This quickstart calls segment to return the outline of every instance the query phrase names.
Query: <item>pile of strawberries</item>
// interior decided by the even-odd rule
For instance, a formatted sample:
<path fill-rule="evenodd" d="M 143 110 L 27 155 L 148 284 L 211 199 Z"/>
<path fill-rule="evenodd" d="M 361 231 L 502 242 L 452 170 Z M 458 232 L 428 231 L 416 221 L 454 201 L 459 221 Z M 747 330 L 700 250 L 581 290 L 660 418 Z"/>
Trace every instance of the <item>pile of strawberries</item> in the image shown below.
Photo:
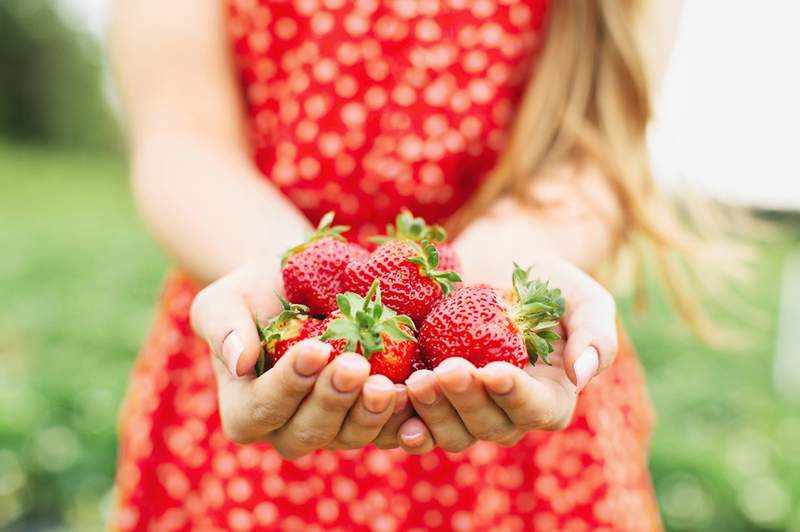
<path fill-rule="evenodd" d="M 387 227 L 387 235 L 374 239 L 378 246 L 371 252 L 342 238 L 347 226 L 332 226 L 333 213 L 326 214 L 307 241 L 289 250 L 282 259 L 281 267 L 286 297 L 279 296 L 283 311 L 259 328 L 263 349 L 256 369 L 259 375 L 270 368 L 291 346 L 306 338 L 317 338 L 332 345 L 331 360 L 343 352 L 358 352 L 369 360 L 373 374 L 383 374 L 396 383 L 403 383 L 414 370 L 425 368 L 433 369 L 447 357 L 463 357 L 479 368 L 493 361 L 505 361 L 521 367 L 540 358 L 547 363 L 558 335 L 552 330 L 564 312 L 564 300 L 559 289 L 550 289 L 547 283 L 530 279 L 528 272 L 515 264 L 512 278 L 513 292 L 506 298 L 501 291 L 486 285 L 463 285 L 459 272 L 460 262 L 453 248 L 447 244 L 444 230 L 404 211 L 397 217 L 395 225 Z"/>

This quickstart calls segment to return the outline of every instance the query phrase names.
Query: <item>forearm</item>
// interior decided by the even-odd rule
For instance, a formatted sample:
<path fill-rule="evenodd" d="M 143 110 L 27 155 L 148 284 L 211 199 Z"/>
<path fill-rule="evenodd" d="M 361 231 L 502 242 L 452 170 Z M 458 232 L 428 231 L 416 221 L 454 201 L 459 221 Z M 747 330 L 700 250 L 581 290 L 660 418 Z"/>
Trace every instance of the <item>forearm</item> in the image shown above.
<path fill-rule="evenodd" d="M 292 245 L 301 240 L 308 223 L 299 211 L 260 176 L 245 154 L 196 138 L 190 138 L 185 135 L 151 135 L 143 136 L 143 141 L 135 144 L 133 152 L 133 186 L 139 209 L 154 235 L 177 265 L 202 284 L 207 284 L 240 265 L 256 257 L 270 255 L 276 258 Z"/>
<path fill-rule="evenodd" d="M 524 205 L 512 198 L 503 198 L 485 214 L 471 223 L 457 238 L 454 243 L 464 263 L 465 278 L 490 283 L 508 282 L 511 261 L 515 261 L 522 265 L 534 264 L 546 256 L 557 256 L 570 262 L 590 273 L 595 271 L 615 250 L 621 228 L 620 206 L 607 180 L 594 165 L 575 166 L 571 164 L 562 166 L 541 179 L 534 180 L 533 188 L 534 205 Z"/>

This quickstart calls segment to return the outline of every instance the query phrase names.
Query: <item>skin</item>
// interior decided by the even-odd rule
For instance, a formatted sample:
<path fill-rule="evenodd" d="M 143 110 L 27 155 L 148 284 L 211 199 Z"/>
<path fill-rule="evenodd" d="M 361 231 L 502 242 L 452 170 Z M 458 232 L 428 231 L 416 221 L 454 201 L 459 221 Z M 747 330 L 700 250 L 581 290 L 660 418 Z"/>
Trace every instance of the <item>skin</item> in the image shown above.
<path fill-rule="evenodd" d="M 451 451 L 463 450 L 479 439 L 513 446 L 528 430 L 558 430 L 570 422 L 578 389 L 613 362 L 617 345 L 613 297 L 587 274 L 611 253 L 619 224 L 619 206 L 606 180 L 594 167 L 567 162 L 537 182 L 533 193 L 543 201 L 541 209 L 525 211 L 512 200 L 501 200 L 492 211 L 474 221 L 454 242 L 465 266 L 465 281 L 508 286 L 511 260 L 536 265 L 535 273 L 563 289 L 569 302 L 563 331 L 567 340 L 553 355 L 554 367 L 538 366 L 522 369 L 496 362 L 478 370 L 462 359 L 453 359 L 432 371 L 417 371 L 403 387 L 381 376 L 368 376 L 369 366 L 361 356 L 346 353 L 325 367 L 329 347 L 312 339 L 295 345 L 272 369 L 257 379 L 252 371 L 260 348 L 253 318 L 278 313 L 273 291 L 282 289 L 276 256 L 302 239 L 309 225 L 301 213 L 264 179 L 252 162 L 244 130 L 242 104 L 225 36 L 222 3 L 215 0 L 115 0 L 109 47 L 131 139 L 132 187 L 144 220 L 175 263 L 205 287 L 191 306 L 194 330 L 210 345 L 224 431 L 231 440 L 242 443 L 268 441 L 288 460 L 320 448 L 399 447 L 417 455 L 438 447 Z"/>

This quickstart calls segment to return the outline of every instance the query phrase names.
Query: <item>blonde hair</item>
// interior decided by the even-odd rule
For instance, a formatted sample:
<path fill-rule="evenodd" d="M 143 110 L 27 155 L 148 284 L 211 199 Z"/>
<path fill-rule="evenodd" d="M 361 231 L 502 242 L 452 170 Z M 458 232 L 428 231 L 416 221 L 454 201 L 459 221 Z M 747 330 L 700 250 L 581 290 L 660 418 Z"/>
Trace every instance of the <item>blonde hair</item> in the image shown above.
<path fill-rule="evenodd" d="M 539 56 L 536 69 L 519 105 L 506 148 L 492 172 L 468 204 L 454 219 L 453 228 L 457 231 L 469 218 L 486 209 L 505 193 L 530 203 L 531 178 L 544 173 L 548 166 L 567 159 L 590 160 L 602 170 L 617 197 L 622 213 L 618 252 L 634 250 L 637 257 L 636 292 L 642 302 L 644 293 L 643 256 L 651 257 L 659 269 L 668 293 L 689 324 L 708 339 L 713 328 L 701 310 L 692 276 L 691 262 L 703 251 L 705 242 L 700 225 L 688 223 L 654 186 L 646 143 L 646 130 L 652 114 L 649 74 L 637 40 L 641 14 L 641 0 L 592 1 L 586 0 L 552 0 L 545 42 Z"/>

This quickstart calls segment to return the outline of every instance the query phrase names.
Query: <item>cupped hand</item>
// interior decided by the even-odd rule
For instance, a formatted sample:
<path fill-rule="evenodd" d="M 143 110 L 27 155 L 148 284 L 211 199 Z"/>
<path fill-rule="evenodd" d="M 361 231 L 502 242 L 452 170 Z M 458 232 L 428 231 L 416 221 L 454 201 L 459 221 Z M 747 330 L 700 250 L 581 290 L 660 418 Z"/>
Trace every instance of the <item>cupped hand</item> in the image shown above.
<path fill-rule="evenodd" d="M 403 449 L 416 454 L 427 452 L 436 446 L 451 452 L 462 451 L 478 440 L 495 442 L 507 446 L 515 445 L 529 430 L 558 430 L 567 426 L 571 420 L 579 391 L 583 389 L 594 376 L 608 367 L 614 360 L 618 348 L 615 300 L 601 285 L 576 267 L 560 259 L 547 258 L 534 267 L 533 276 L 549 280 L 552 286 L 561 288 L 567 303 L 559 332 L 563 339 L 554 346 L 556 350 L 549 356 L 552 367 L 540 362 L 520 368 L 505 362 L 493 362 L 479 369 L 463 358 L 449 358 L 433 370 L 418 370 L 407 381 L 408 394 L 419 419 L 408 419 L 400 428 L 398 437 Z"/>
<path fill-rule="evenodd" d="M 192 324 L 198 335 L 207 341 L 213 354 L 212 361 L 217 382 L 220 415 L 224 432 L 229 439 L 238 443 L 269 442 L 284 458 L 295 459 L 320 448 L 338 449 L 362 447 L 375 440 L 387 447 L 395 446 L 398 427 L 412 415 L 404 385 L 395 385 L 383 375 L 370 375 L 370 365 L 363 356 L 353 353 L 342 354 L 328 365 L 331 346 L 316 340 L 305 340 L 295 345 L 266 373 L 256 378 L 254 367 L 260 351 L 260 344 L 254 316 L 265 318 L 279 312 L 273 291 L 281 285 L 275 276 L 272 281 L 262 273 L 267 271 L 265 264 L 253 263 L 229 274 L 200 292 L 192 305 Z"/>

